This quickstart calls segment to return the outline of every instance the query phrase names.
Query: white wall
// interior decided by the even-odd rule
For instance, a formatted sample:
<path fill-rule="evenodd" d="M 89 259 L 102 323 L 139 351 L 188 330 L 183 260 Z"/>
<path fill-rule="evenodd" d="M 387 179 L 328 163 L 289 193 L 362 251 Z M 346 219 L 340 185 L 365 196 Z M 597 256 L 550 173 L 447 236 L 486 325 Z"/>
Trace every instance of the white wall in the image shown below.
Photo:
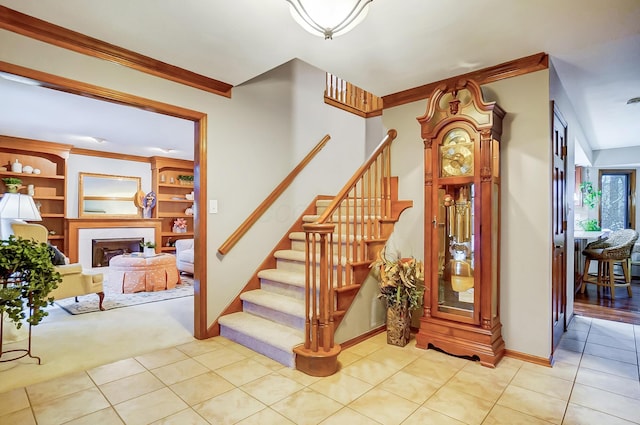
<path fill-rule="evenodd" d="M 324 73 L 311 67 L 290 63 L 233 89 L 233 97 L 229 99 L 155 77 L 105 61 L 89 57 L 24 37 L 8 31 L 0 30 L 0 60 L 95 85 L 206 113 L 208 117 L 207 151 L 208 179 L 203 186 L 209 198 L 219 201 L 219 214 L 208 215 L 207 252 L 208 286 L 208 324 L 212 323 L 244 285 L 268 252 L 290 226 L 296 209 L 307 204 L 310 195 L 323 192 L 335 194 L 364 159 L 365 124 L 362 118 L 345 114 L 337 115 L 336 111 L 323 103 Z M 260 203 L 321 138 L 326 133 L 331 133 L 332 139 L 314 161 L 329 162 L 329 168 L 311 168 L 303 173 L 295 184 L 225 257 L 216 255 L 217 248 Z M 317 85 L 322 88 L 316 93 L 307 88 L 308 78 L 322 80 Z M 305 87 L 297 86 L 295 82 L 305 82 Z M 179 141 L 180 146 L 193 141 Z"/>
<path fill-rule="evenodd" d="M 496 101 L 507 113 L 504 122 L 501 149 L 502 164 L 501 207 L 501 280 L 500 309 L 503 335 L 507 349 L 545 358 L 549 357 L 551 350 L 551 166 L 549 100 L 549 72 L 545 70 L 504 80 L 482 86 L 486 101 Z M 404 213 L 394 232 L 394 242 L 401 250 L 403 256 L 413 255 L 419 258 L 424 257 L 423 238 L 424 231 L 423 198 L 423 147 L 417 117 L 425 113 L 427 101 L 423 100 L 385 110 L 383 116 L 384 126 L 398 130 L 398 137 L 393 146 L 393 169 L 400 177 L 400 199 L 414 199 L 414 207 Z"/>

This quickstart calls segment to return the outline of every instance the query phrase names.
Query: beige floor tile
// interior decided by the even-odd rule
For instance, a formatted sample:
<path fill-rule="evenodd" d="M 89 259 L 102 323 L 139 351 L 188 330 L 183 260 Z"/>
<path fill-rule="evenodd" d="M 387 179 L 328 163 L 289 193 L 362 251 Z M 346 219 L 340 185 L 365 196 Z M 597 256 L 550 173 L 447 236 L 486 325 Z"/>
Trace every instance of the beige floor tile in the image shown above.
<path fill-rule="evenodd" d="M 109 407 L 109 403 L 97 388 L 92 388 L 51 400 L 33 407 L 35 417 L 39 425 L 55 425 L 64 423 L 81 417 L 105 408 Z"/>
<path fill-rule="evenodd" d="M 152 373 L 166 385 L 170 385 L 208 372 L 209 369 L 197 361 L 190 358 L 179 361 L 151 370 Z"/>
<path fill-rule="evenodd" d="M 375 361 L 387 366 L 400 370 L 401 369 L 419 357 L 420 355 L 408 349 L 388 345 L 366 356 L 367 359 Z"/>
<path fill-rule="evenodd" d="M 265 405 L 241 390 L 236 388 L 192 407 L 195 411 L 212 424 L 221 425 L 234 424 L 266 408 Z"/>
<path fill-rule="evenodd" d="M 344 350 L 338 355 L 339 369 L 341 369 L 353 363 L 362 358 L 362 356 L 348 350 Z"/>
<path fill-rule="evenodd" d="M 497 402 L 497 404 L 555 424 L 560 424 L 564 413 L 567 402 L 560 399 L 549 396 L 510 384 Z"/>
<path fill-rule="evenodd" d="M 604 358 L 587 354 L 584 354 L 581 362 L 580 367 L 594 370 L 623 377 L 625 378 L 638 380 L 639 377 L 637 365 Z"/>
<path fill-rule="evenodd" d="M 631 351 L 603 345 L 587 342 L 585 347 L 584 354 L 588 354 L 604 358 L 633 364 L 637 364 L 637 354 L 634 347 Z"/>
<path fill-rule="evenodd" d="M 305 387 L 303 385 L 276 372 L 270 374 L 243 385 L 240 388 L 266 405 L 270 405 L 285 398 Z"/>
<path fill-rule="evenodd" d="M 640 423 L 640 410 L 638 400 L 612 393 L 599 389 L 576 383 L 571 396 L 570 402 L 576 404 L 633 422 Z"/>
<path fill-rule="evenodd" d="M 498 369 L 502 367 L 519 368 L 524 364 L 527 363 L 524 361 L 516 358 L 505 356 L 501 360 L 496 367 L 496 369 Z"/>
<path fill-rule="evenodd" d="M 228 348 L 240 354 L 245 357 L 250 358 L 261 354 L 244 346 L 237 343 L 227 345 L 227 349 Z"/>
<path fill-rule="evenodd" d="M 297 382 L 306 387 L 322 379 L 323 378 L 308 375 L 299 371 L 295 369 L 289 368 L 284 368 L 280 370 L 279 369 L 278 373 Z"/>
<path fill-rule="evenodd" d="M 198 355 L 204 354 L 214 350 L 222 347 L 222 345 L 214 338 L 203 340 L 197 340 L 184 344 L 174 347 L 179 350 L 185 354 L 190 357 L 194 357 Z"/>
<path fill-rule="evenodd" d="M 576 378 L 576 382 L 585 385 L 598 388 L 603 390 L 608 391 L 631 398 L 640 399 L 640 381 L 621 377 L 585 368 L 580 368 Z"/>
<path fill-rule="evenodd" d="M 411 402 L 406 399 L 384 390 L 375 388 L 348 405 L 348 407 L 382 424 L 387 425 L 400 424 L 421 406 L 419 404 Z"/>
<path fill-rule="evenodd" d="M 525 370 L 570 381 L 574 380 L 578 369 L 578 365 L 556 361 L 552 367 L 549 367 L 537 364 L 530 363 L 526 363 L 522 365 L 521 370 Z"/>
<path fill-rule="evenodd" d="M 273 410 L 269 408 L 266 408 L 240 421 L 235 425 L 295 425 L 295 424 L 283 416 Z"/>
<path fill-rule="evenodd" d="M 159 389 L 164 388 L 165 385 L 151 373 L 146 371 L 141 373 L 124 378 L 98 386 L 102 392 L 112 405 L 114 405 L 122 402 Z"/>
<path fill-rule="evenodd" d="M 388 378 L 397 372 L 397 369 L 363 358 L 342 369 L 340 373 L 348 374 L 372 385 L 376 385 Z"/>
<path fill-rule="evenodd" d="M 406 399 L 414 403 L 420 404 L 424 403 L 427 399 L 437 391 L 440 386 L 434 382 L 421 377 L 410 375 L 403 371 L 399 371 L 376 387 L 390 392 Z"/>
<path fill-rule="evenodd" d="M 154 422 L 150 425 L 209 425 L 209 423 L 196 412 L 192 409 L 189 408 Z"/>
<path fill-rule="evenodd" d="M 326 396 L 319 393 L 308 388 L 306 388 L 272 405 L 271 408 L 298 425 L 304 425 L 317 424 L 335 413 L 343 407 L 343 405 Z"/>
<path fill-rule="evenodd" d="M 587 337 L 589 333 L 588 330 L 587 330 L 570 329 L 566 331 L 562 337 L 564 339 L 570 339 L 580 341 L 587 341 Z"/>
<path fill-rule="evenodd" d="M 561 362 L 575 365 L 579 365 L 582 358 L 582 353 L 562 349 L 558 347 L 553 354 L 554 362 Z"/>
<path fill-rule="evenodd" d="M 580 341 L 573 339 L 565 339 L 563 337 L 558 345 L 558 348 L 560 348 L 571 351 L 578 352 L 582 352 L 586 343 L 584 340 Z"/>
<path fill-rule="evenodd" d="M 591 326 L 592 320 L 593 319 L 582 316 L 576 316 L 574 315 L 568 326 L 568 329 L 577 329 L 584 330 L 588 331 Z"/>
<path fill-rule="evenodd" d="M 329 417 L 320 423 L 320 425 L 343 425 L 347 424 L 352 425 L 369 425 L 380 424 L 380 423 L 349 408 L 345 407 Z"/>
<path fill-rule="evenodd" d="M 543 374 L 527 369 L 520 369 L 511 382 L 512 385 L 538 392 L 543 394 L 563 400 L 568 400 L 573 386 L 573 382 L 552 376 Z"/>
<path fill-rule="evenodd" d="M 270 374 L 273 373 L 271 369 L 251 359 L 241 362 L 237 362 L 215 370 L 222 377 L 236 386 L 240 386 Z"/>
<path fill-rule="evenodd" d="M 273 372 L 277 372 L 287 367 L 278 362 L 263 355 L 258 353 L 257 353 L 250 359 L 257 362 L 268 368 Z"/>
<path fill-rule="evenodd" d="M 338 373 L 325 378 L 309 386 L 310 388 L 335 400 L 344 405 L 348 404 L 366 392 L 373 388 L 373 385 L 344 373 Z"/>
<path fill-rule="evenodd" d="M 505 379 L 497 374 L 481 374 L 475 373 L 478 369 L 472 370 L 465 368 L 452 377 L 443 387 L 456 391 L 463 392 L 488 401 L 495 403 L 509 383 L 511 379 Z"/>
<path fill-rule="evenodd" d="M 434 349 L 429 349 L 424 351 L 424 353 L 420 358 L 427 360 L 451 367 L 459 370 L 471 363 L 479 364 L 478 362 L 474 362 L 469 360 L 450 355 Z"/>
<path fill-rule="evenodd" d="M 435 362 L 427 358 L 421 357 L 411 363 L 402 369 L 403 372 L 427 379 L 441 385 L 448 381 L 460 370 L 459 366 L 446 363 Z"/>
<path fill-rule="evenodd" d="M 467 372 L 479 376 L 492 377 L 500 382 L 509 382 L 515 375 L 522 366 L 522 361 L 510 361 L 515 359 L 513 359 L 503 358 L 495 368 L 492 368 L 483 366 L 478 362 L 468 362 L 459 372 Z"/>
<path fill-rule="evenodd" d="M 25 408 L 20 410 L 14 411 L 5 415 L 0 415 L 0 424 L 15 425 L 36 425 L 36 422 L 32 412 L 31 408 Z"/>
<path fill-rule="evenodd" d="M 480 424 L 492 408 L 494 403 L 466 393 L 443 387 L 425 402 L 423 406 L 468 424 Z"/>
<path fill-rule="evenodd" d="M 154 369 L 189 358 L 186 354 L 176 348 L 172 347 L 167 349 L 159 350 L 150 353 L 135 357 L 135 359 L 148 369 Z"/>
<path fill-rule="evenodd" d="M 582 406 L 571 403 L 569 402 L 563 423 L 563 425 L 629 425 L 634 424 L 634 422 L 630 422 L 620 418 L 613 416 Z"/>
<path fill-rule="evenodd" d="M 223 348 L 217 349 L 207 353 L 193 357 L 193 359 L 199 362 L 211 370 L 215 370 L 237 362 L 247 359 L 247 357 L 225 346 Z"/>
<path fill-rule="evenodd" d="M 65 425 L 124 425 L 124 423 L 119 417 L 115 411 L 112 407 L 109 407 L 98 411 L 69 422 L 66 422 Z"/>
<path fill-rule="evenodd" d="M 128 425 L 137 425 L 146 424 L 167 417 L 187 408 L 188 407 L 180 398 L 167 388 L 161 389 L 121 403 L 114 406 L 118 414 L 124 421 Z"/>
<path fill-rule="evenodd" d="M 425 407 L 420 407 L 401 424 L 404 425 L 466 425 L 465 423 L 451 417 Z"/>
<path fill-rule="evenodd" d="M 605 335 L 598 333 L 590 333 L 587 342 L 604 346 L 632 351 L 636 351 L 636 346 L 635 339 L 634 335 L 624 336 L 619 336 Z"/>
<path fill-rule="evenodd" d="M 373 339 L 368 339 L 354 346 L 348 348 L 346 351 L 362 357 L 364 357 L 380 349 L 386 345 L 386 339 L 384 342 L 380 341 L 377 341 Z"/>
<path fill-rule="evenodd" d="M 25 388 L 17 388 L 0 394 L 0 417 L 21 410 L 30 406 L 28 397 Z"/>
<path fill-rule="evenodd" d="M 134 359 L 130 358 L 94 368 L 87 371 L 87 372 L 94 382 L 98 385 L 117 380 L 129 376 L 143 372 L 146 370 L 141 364 Z"/>
<path fill-rule="evenodd" d="M 177 383 L 170 386 L 171 390 L 173 391 L 187 403 L 191 406 L 205 401 L 231 390 L 236 387 L 212 371 L 203 374 Z"/>
<path fill-rule="evenodd" d="M 26 387 L 30 402 L 35 405 L 45 402 L 52 399 L 74 393 L 83 390 L 95 387 L 94 383 L 84 371 L 67 375 L 44 382 Z"/>
<path fill-rule="evenodd" d="M 500 405 L 495 405 L 489 413 L 482 424 L 485 425 L 548 425 L 551 423 L 535 417 L 534 417 Z"/>

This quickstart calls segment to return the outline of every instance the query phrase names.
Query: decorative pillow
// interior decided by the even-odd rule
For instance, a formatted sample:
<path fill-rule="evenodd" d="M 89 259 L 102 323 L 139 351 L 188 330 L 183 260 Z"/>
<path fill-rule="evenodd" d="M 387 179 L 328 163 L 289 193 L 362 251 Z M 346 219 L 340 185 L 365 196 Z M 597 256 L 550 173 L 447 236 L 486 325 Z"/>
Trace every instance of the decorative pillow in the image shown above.
<path fill-rule="evenodd" d="M 56 247 L 50 244 L 49 245 L 48 247 L 50 252 L 52 263 L 55 265 L 63 265 L 67 264 L 65 255 Z"/>

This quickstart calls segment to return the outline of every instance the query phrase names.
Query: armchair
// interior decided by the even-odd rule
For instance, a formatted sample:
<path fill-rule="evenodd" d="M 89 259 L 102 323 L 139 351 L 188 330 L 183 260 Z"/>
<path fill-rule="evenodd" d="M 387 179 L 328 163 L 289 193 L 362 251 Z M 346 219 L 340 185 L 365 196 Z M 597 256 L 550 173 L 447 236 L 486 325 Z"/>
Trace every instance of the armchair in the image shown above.
<path fill-rule="evenodd" d="M 180 272 L 184 272 L 192 274 L 194 273 L 194 239 L 178 239 L 175 244 L 176 250 L 176 263 L 177 267 Z"/>
<path fill-rule="evenodd" d="M 56 271 L 60 273 L 63 281 L 48 295 L 56 299 L 61 299 L 94 293 L 98 295 L 99 299 L 99 306 L 100 310 L 104 310 L 103 303 L 104 298 L 103 285 L 103 275 L 85 273 L 80 263 L 75 263 L 55 266 Z M 37 224 L 14 222 L 11 226 L 16 237 L 20 237 L 46 243 L 48 232 L 44 226 Z"/>

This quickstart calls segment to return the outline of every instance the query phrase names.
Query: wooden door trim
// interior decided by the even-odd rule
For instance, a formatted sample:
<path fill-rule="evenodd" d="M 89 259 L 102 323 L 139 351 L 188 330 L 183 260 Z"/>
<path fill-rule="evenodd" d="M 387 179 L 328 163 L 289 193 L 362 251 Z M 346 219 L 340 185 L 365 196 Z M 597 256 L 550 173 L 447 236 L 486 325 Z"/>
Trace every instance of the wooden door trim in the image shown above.
<path fill-rule="evenodd" d="M 8 63 L 0 60 L 0 71 L 17 75 L 41 82 L 43 86 L 69 93 L 77 94 L 115 103 L 140 108 L 162 114 L 189 120 L 194 123 L 194 164 L 195 198 L 199 205 L 205 205 L 207 197 L 206 181 L 207 177 L 207 115 L 204 113 L 101 87 Z M 207 326 L 207 273 L 206 260 L 196 265 L 194 272 L 194 336 L 199 339 L 204 339 L 208 337 Z M 194 218 L 194 236 L 195 258 L 206 259 L 207 255 L 205 234 L 207 234 L 207 219 L 206 214 L 197 212 L 202 209 L 196 209 L 196 214 Z"/>
<path fill-rule="evenodd" d="M 83 54 L 116 63 L 149 74 L 212 93 L 231 98 L 232 85 L 152 58 L 135 52 L 65 28 L 0 5 L 0 28 Z"/>

